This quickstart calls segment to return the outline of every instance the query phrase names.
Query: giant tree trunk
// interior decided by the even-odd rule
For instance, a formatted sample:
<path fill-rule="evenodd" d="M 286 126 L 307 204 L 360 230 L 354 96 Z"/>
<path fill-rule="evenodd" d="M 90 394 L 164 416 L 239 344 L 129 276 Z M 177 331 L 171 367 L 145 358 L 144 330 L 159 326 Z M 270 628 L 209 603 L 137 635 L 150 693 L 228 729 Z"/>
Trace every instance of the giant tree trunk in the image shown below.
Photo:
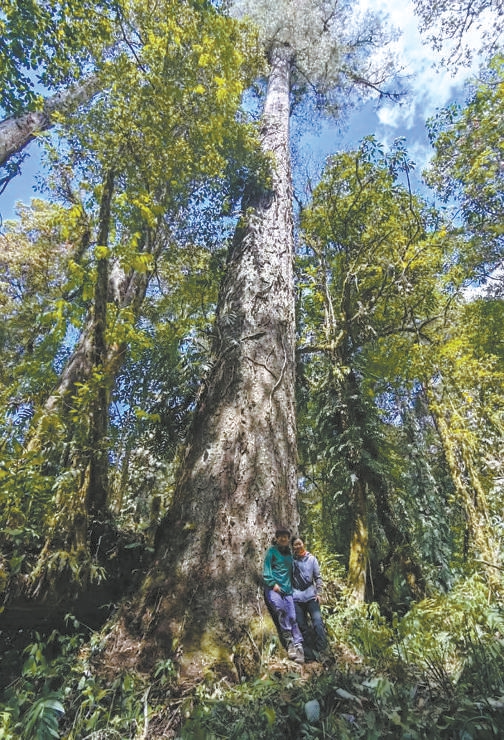
<path fill-rule="evenodd" d="M 241 669 L 240 644 L 257 660 L 257 642 L 253 637 L 255 626 L 264 613 L 261 576 L 263 555 L 278 524 L 297 527 L 296 433 L 294 399 L 295 373 L 295 337 L 291 179 L 289 148 L 289 80 L 290 56 L 287 50 L 274 53 L 262 121 L 262 147 L 272 155 L 271 187 L 252 186 L 243 204 L 243 215 L 236 232 L 218 302 L 214 346 L 214 363 L 199 400 L 171 509 L 157 536 L 157 563 L 144 583 L 142 604 L 133 608 L 145 665 L 163 655 L 176 654 L 183 672 L 201 675 L 206 665 L 218 665 L 227 672 Z M 126 644 L 119 624 L 117 650 Z"/>
<path fill-rule="evenodd" d="M 53 114 L 72 110 L 91 99 L 98 89 L 97 77 L 93 76 L 82 82 L 73 86 L 46 99 L 42 110 L 28 112 L 20 115 L 7 118 L 0 122 L 0 165 L 6 163 L 11 156 L 21 151 L 39 134 L 52 127 L 54 123 Z"/>

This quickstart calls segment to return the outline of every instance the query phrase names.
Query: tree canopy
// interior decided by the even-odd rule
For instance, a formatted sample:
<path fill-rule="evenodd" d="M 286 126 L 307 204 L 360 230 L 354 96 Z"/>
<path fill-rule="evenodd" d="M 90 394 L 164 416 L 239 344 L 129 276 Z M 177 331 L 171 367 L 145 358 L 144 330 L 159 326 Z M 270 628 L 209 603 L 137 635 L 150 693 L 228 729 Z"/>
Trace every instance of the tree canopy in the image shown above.
<path fill-rule="evenodd" d="M 445 50 L 444 63 L 453 66 L 471 62 L 475 53 L 481 54 L 488 59 L 498 51 L 502 44 L 501 20 L 503 15 L 503 6 L 501 0 L 463 0 L 456 4 L 441 0 L 414 0 L 415 10 L 421 21 L 421 29 L 428 34 L 428 39 L 435 48 Z M 479 38 L 479 48 L 474 49 L 474 40 L 471 36 Z"/>

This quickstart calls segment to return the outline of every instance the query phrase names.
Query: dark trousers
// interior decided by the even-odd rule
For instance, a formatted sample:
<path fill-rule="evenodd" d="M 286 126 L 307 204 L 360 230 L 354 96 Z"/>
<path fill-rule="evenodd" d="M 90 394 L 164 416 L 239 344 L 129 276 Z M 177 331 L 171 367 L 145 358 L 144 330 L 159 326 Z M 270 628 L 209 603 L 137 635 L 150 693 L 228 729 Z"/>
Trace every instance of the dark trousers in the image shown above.
<path fill-rule="evenodd" d="M 324 627 L 319 603 L 316 599 L 312 599 L 306 602 L 295 601 L 296 620 L 303 635 L 305 648 L 305 656 L 312 659 L 314 656 L 313 650 L 319 652 L 325 650 L 327 646 L 327 638 Z M 311 621 L 311 627 L 314 633 L 314 638 L 311 639 L 309 621 Z"/>

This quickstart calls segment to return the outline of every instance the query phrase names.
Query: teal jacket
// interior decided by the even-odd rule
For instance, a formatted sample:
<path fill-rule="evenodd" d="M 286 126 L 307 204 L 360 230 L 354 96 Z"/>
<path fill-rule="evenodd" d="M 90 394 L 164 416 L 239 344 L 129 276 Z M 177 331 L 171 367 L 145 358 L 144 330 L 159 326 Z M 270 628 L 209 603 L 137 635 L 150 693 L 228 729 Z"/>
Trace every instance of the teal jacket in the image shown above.
<path fill-rule="evenodd" d="M 283 595 L 289 595 L 293 593 L 292 581 L 293 567 L 293 558 L 290 551 L 285 554 L 281 553 L 277 547 L 273 545 L 267 550 L 264 561 L 263 574 L 264 583 L 267 588 L 273 588 L 275 584 L 278 584 Z"/>

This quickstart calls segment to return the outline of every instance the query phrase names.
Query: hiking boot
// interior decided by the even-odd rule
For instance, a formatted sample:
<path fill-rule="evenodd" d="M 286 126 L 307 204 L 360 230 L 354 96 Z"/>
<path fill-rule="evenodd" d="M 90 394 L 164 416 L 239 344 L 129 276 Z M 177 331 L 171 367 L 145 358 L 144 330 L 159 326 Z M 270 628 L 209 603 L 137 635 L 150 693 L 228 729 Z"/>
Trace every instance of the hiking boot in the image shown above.
<path fill-rule="evenodd" d="M 287 651 L 289 659 L 296 661 L 298 653 L 297 654 L 297 649 L 293 642 L 291 641 L 287 646 Z"/>
<path fill-rule="evenodd" d="M 304 664 L 305 660 L 303 647 L 302 643 L 294 646 L 295 654 L 294 660 L 299 664 Z"/>
<path fill-rule="evenodd" d="M 285 645 L 289 659 L 296 660 L 297 654 L 296 646 L 294 644 L 292 634 L 287 631 L 283 631 L 282 635 Z"/>

